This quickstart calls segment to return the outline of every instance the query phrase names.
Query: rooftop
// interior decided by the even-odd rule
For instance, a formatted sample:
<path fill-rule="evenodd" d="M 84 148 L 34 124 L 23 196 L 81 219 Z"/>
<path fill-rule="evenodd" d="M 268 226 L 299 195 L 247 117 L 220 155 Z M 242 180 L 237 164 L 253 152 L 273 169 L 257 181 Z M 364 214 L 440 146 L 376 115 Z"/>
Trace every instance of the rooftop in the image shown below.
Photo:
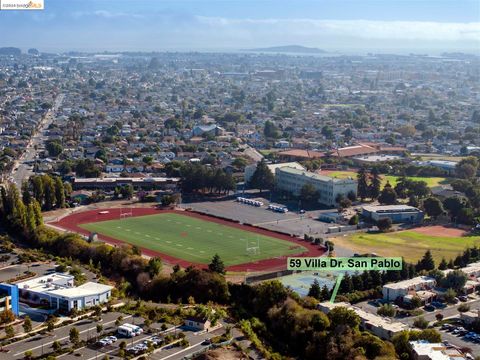
<path fill-rule="evenodd" d="M 65 288 L 69 286 L 73 286 L 74 276 L 66 274 L 60 273 L 54 273 L 52 274 L 43 276 L 35 278 L 22 282 L 16 284 L 19 289 L 27 289 L 31 291 L 44 292 L 56 287 L 60 287 Z"/>
<path fill-rule="evenodd" d="M 363 209 L 369 212 L 404 212 L 409 211 L 416 212 L 420 211 L 419 209 L 411 206 L 405 205 L 386 205 L 380 206 L 370 205 L 366 205 L 368 206 L 363 206 Z"/>
<path fill-rule="evenodd" d="M 92 282 L 88 282 L 78 287 L 64 288 L 45 292 L 52 295 L 61 296 L 67 298 L 75 298 L 79 297 L 92 296 L 98 294 L 104 293 L 113 289 L 113 287 L 109 285 L 106 285 Z"/>
<path fill-rule="evenodd" d="M 413 278 L 398 282 L 384 285 L 384 287 L 391 289 L 399 289 L 410 288 L 408 287 L 424 284 L 430 283 L 434 283 L 435 281 L 436 280 L 432 277 L 426 276 L 420 276 Z"/>
<path fill-rule="evenodd" d="M 281 167 L 283 168 L 278 168 L 277 171 L 280 171 L 288 173 L 297 175 L 301 175 L 305 177 L 307 177 L 313 180 L 317 180 L 325 182 L 344 183 L 349 183 L 356 180 L 350 179 L 352 178 L 347 178 L 341 179 L 315 173 L 304 170 L 292 168 L 290 167 Z"/>

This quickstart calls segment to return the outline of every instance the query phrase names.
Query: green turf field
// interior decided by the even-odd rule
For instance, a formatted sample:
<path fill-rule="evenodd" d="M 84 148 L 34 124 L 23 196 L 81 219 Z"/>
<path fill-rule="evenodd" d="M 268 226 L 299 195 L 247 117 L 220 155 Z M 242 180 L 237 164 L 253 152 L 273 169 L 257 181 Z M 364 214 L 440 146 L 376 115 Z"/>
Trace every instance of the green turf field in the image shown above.
<path fill-rule="evenodd" d="M 188 261 L 205 264 L 210 262 L 214 254 L 218 253 L 226 266 L 235 265 L 279 256 L 296 254 L 306 251 L 304 247 L 288 241 L 262 235 L 232 227 L 183 215 L 171 213 L 134 217 L 118 220 L 105 221 L 79 225 L 84 229 L 111 237 L 135 245 Z M 246 248 L 248 243 L 250 247 L 256 246 L 258 239 L 261 253 L 248 255 Z"/>
<path fill-rule="evenodd" d="M 432 187 L 448 183 L 448 179 L 443 177 L 422 177 L 410 176 L 409 179 L 417 181 L 425 181 L 429 187 Z M 339 178 L 344 178 L 351 177 L 356 179 L 358 173 L 351 171 L 335 171 L 327 175 L 329 176 Z M 398 176 L 382 175 L 382 186 L 385 185 L 387 181 L 394 187 L 397 182 Z"/>
<path fill-rule="evenodd" d="M 358 253 L 366 252 L 370 253 L 374 252 L 382 256 L 403 256 L 409 262 L 415 262 L 419 260 L 429 248 L 438 264 L 442 257 L 448 259 L 455 257 L 466 248 L 476 245 L 480 245 L 480 236 L 451 237 L 431 236 L 413 231 L 400 231 L 402 232 L 369 234 L 365 233 L 358 233 L 336 239 L 333 241 L 340 246 L 349 248 Z"/>

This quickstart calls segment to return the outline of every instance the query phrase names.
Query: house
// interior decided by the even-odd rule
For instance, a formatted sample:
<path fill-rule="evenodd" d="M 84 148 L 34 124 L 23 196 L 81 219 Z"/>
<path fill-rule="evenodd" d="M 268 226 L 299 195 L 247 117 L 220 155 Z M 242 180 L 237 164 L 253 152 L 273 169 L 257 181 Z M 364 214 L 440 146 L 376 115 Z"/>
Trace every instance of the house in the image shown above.
<path fill-rule="evenodd" d="M 215 136 L 220 136 L 224 134 L 224 129 L 221 127 L 215 124 L 212 124 L 208 125 L 198 125 L 193 128 L 192 131 L 193 136 L 201 136 L 205 134 L 209 134 Z"/>
<path fill-rule="evenodd" d="M 418 340 L 416 341 L 410 341 L 409 343 L 411 347 L 412 357 L 415 360 L 464 360 L 469 359 L 458 347 L 448 346 L 443 343 L 430 343 L 424 340 Z"/>
<path fill-rule="evenodd" d="M 193 317 L 189 317 L 184 320 L 184 325 L 188 328 L 192 329 L 196 331 L 206 331 L 208 332 L 211 327 L 211 321 L 206 318 Z"/>
<path fill-rule="evenodd" d="M 377 222 L 381 219 L 386 218 L 390 218 L 393 223 L 422 223 L 424 215 L 422 211 L 417 208 L 411 206 L 405 205 L 391 205 L 379 206 L 369 205 L 362 207 L 362 216 L 366 219 L 372 221 Z"/>
<path fill-rule="evenodd" d="M 88 282 L 79 286 L 74 286 L 74 276 L 61 273 L 53 273 L 51 274 L 39 277 L 22 282 L 16 284 L 21 301 L 27 303 L 32 306 L 46 306 L 53 310 L 57 310 L 60 312 L 67 313 L 74 309 L 81 310 L 96 305 L 105 303 L 110 299 L 111 295 L 112 286 L 92 282 Z"/>
<path fill-rule="evenodd" d="M 318 309 L 326 314 L 335 308 L 340 307 L 344 307 L 355 312 L 359 317 L 361 321 L 359 326 L 366 331 L 368 331 L 383 339 L 389 340 L 395 335 L 401 332 L 409 329 L 408 326 L 402 323 L 394 321 L 392 319 L 373 314 L 362 309 L 349 304 L 340 302 L 339 303 L 323 302 L 317 305 Z"/>
<path fill-rule="evenodd" d="M 418 277 L 384 285 L 382 289 L 383 299 L 389 301 L 395 301 L 399 299 L 403 299 L 406 295 L 410 295 L 414 294 L 418 291 L 424 291 L 433 289 L 436 285 L 436 281 L 435 278 L 427 276 L 418 276 Z"/>

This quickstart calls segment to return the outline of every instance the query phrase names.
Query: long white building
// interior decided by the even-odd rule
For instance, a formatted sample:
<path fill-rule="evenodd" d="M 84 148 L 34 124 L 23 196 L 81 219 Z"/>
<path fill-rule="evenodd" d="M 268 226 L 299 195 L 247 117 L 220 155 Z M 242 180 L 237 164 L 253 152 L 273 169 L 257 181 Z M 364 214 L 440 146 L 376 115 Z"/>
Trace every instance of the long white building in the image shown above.
<path fill-rule="evenodd" d="M 409 327 L 403 323 L 397 322 L 391 319 L 370 313 L 360 308 L 354 306 L 348 303 L 341 302 L 337 303 L 326 302 L 318 303 L 318 309 L 326 314 L 327 314 L 333 309 L 337 307 L 344 307 L 355 312 L 359 317 L 361 321 L 360 327 L 372 333 L 380 338 L 390 340 L 395 335 L 401 332 L 409 329 Z"/>
<path fill-rule="evenodd" d="M 346 198 L 349 193 L 357 194 L 357 181 L 351 178 L 339 179 L 289 167 L 282 167 L 275 170 L 276 173 L 275 180 L 277 190 L 289 192 L 296 196 L 300 194 L 302 187 L 307 184 L 313 185 L 320 195 L 319 203 L 329 206 L 336 206 L 337 204 L 336 200 L 339 194 Z"/>
<path fill-rule="evenodd" d="M 53 310 L 57 310 L 61 312 L 67 313 L 74 309 L 79 310 L 107 302 L 111 295 L 112 286 L 92 282 L 88 282 L 79 286 L 74 286 L 74 276 L 61 273 L 54 273 L 22 282 L 15 285 L 18 287 L 20 300 L 33 306 L 43 306 L 48 307 Z"/>

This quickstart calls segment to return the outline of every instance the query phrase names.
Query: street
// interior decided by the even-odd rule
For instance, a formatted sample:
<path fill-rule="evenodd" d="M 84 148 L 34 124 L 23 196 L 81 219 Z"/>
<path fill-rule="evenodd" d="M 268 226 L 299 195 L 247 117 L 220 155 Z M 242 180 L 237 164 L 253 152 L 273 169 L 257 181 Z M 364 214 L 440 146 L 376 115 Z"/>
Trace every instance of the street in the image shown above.
<path fill-rule="evenodd" d="M 38 147 L 42 146 L 46 138 L 44 133 L 55 118 L 56 112 L 61 105 L 65 96 L 64 94 L 59 94 L 56 98 L 53 107 L 46 114 L 39 125 L 38 125 L 36 133 L 33 135 L 24 152 L 21 156 L 15 163 L 11 174 L 10 179 L 20 189 L 23 180 L 29 178 L 33 173 L 33 166 L 32 162 L 37 158 Z"/>

